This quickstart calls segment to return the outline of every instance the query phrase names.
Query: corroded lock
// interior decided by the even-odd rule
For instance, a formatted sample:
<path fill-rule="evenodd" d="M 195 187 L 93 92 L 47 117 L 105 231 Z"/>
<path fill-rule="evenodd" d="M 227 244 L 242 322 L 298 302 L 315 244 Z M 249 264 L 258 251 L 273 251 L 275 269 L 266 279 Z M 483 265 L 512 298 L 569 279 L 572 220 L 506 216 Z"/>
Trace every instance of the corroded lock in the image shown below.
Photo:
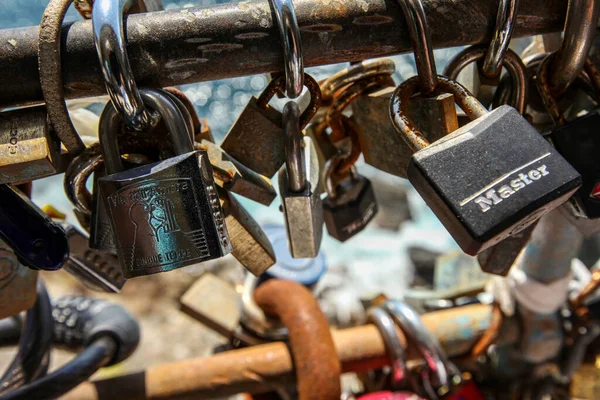
<path fill-rule="evenodd" d="M 411 158 L 407 172 L 410 181 L 464 251 L 468 254 L 475 255 L 505 238 L 520 231 L 568 199 L 581 183 L 580 175 L 535 130 L 515 109 L 509 106 L 503 106 L 489 113 L 466 89 L 456 82 L 438 75 L 438 83 L 441 89 L 454 94 L 459 106 L 474 121 L 430 145 L 401 109 L 402 102 L 406 102 L 419 89 L 420 83 L 416 76 L 397 87 L 390 104 L 390 115 L 397 130 L 416 153 Z"/>
<path fill-rule="evenodd" d="M 173 149 L 177 155 L 165 160 L 124 171 L 116 137 L 120 122 L 119 116 L 111 104 L 106 107 L 101 117 L 100 139 L 107 175 L 98 181 L 106 208 L 109 214 L 115 242 L 124 277 L 128 278 L 166 271 L 222 256 L 231 252 L 231 247 L 209 160 L 205 150 L 193 151 L 189 129 L 178 106 L 170 97 L 159 90 L 146 89 L 141 92 L 143 100 L 151 107 L 158 111 L 169 128 Z"/>
<path fill-rule="evenodd" d="M 286 162 L 279 172 L 279 188 L 284 213 L 290 251 L 294 258 L 315 258 L 319 252 L 322 236 L 323 224 L 322 203 L 318 189 L 320 177 L 316 152 L 310 138 L 302 134 L 299 124 L 298 107 L 295 103 L 290 101 L 285 105 L 283 115 L 286 144 Z"/>
<path fill-rule="evenodd" d="M 31 108 L 0 112 L 0 184 L 7 183 L 22 183 L 58 173 L 60 161 L 61 143 L 48 123 L 45 105 Z"/>
<path fill-rule="evenodd" d="M 219 188 L 218 191 L 220 200 L 225 217 L 225 221 L 231 241 L 232 250 L 232 254 L 249 272 L 258 277 L 276 262 L 273 248 L 266 235 L 260 226 L 237 200 L 225 190 Z"/>
<path fill-rule="evenodd" d="M 221 144 L 222 149 L 235 159 L 258 173 L 271 179 L 285 162 L 285 143 L 282 125 L 282 113 L 267 105 L 272 97 L 285 86 L 285 76 L 280 76 L 271 81 L 258 98 L 253 97 L 242 112 Z M 310 121 L 319 108 L 321 101 L 321 94 L 318 83 L 309 75 L 305 73 L 304 82 L 311 95 L 311 101 L 300 117 L 300 129 L 302 130 Z"/>

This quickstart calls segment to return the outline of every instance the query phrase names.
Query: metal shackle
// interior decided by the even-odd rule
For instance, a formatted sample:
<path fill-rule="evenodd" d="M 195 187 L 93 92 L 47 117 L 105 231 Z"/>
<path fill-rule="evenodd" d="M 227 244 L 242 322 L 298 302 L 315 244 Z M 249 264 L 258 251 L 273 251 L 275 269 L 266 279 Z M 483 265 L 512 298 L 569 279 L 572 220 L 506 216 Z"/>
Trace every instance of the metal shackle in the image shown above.
<path fill-rule="evenodd" d="M 422 94 L 431 94 L 436 90 L 438 82 L 438 78 L 433 51 L 433 47 L 431 39 L 431 34 L 423 6 L 422 0 L 397 0 L 401 7 L 405 17 L 409 31 L 415 56 L 416 67 L 419 78 L 422 82 Z"/>
<path fill-rule="evenodd" d="M 527 68 L 518 55 L 510 49 L 506 49 L 501 60 L 501 65 L 505 67 L 511 76 L 512 84 L 516 89 L 513 93 L 510 104 L 522 114 L 525 112 L 528 96 L 528 85 Z M 453 80 L 456 80 L 461 71 L 469 64 L 484 59 L 487 51 L 486 47 L 481 45 L 474 45 L 463 50 L 455 56 L 445 69 L 444 75 Z"/>
<path fill-rule="evenodd" d="M 551 67 L 558 53 L 552 53 L 543 60 L 538 67 L 536 84 L 541 98 L 548 113 L 556 125 L 561 126 L 567 122 L 556 98 L 553 94 L 550 84 L 550 79 Z M 584 67 L 579 76 L 584 84 L 591 85 L 596 98 L 600 100 L 600 72 L 589 58 L 584 61 Z M 589 77 L 589 82 L 584 76 L 584 72 Z"/>
<path fill-rule="evenodd" d="M 431 375 L 434 378 L 432 383 L 438 387 L 448 387 L 451 383 L 451 372 L 449 367 L 450 363 L 437 340 L 426 327 L 423 323 L 420 317 L 412 308 L 402 301 L 392 300 L 384 303 L 382 306 L 389 314 L 402 331 L 408 340 L 415 345 L 417 349 L 424 359 Z"/>
<path fill-rule="evenodd" d="M 152 118 L 145 106 L 134 79 L 127 53 L 124 26 L 124 13 L 132 4 L 132 0 L 96 0 L 92 12 L 92 21 L 94 40 L 106 86 L 107 91 L 115 108 L 116 108 L 128 127 L 138 131 L 146 129 L 152 124 Z"/>
<path fill-rule="evenodd" d="M 418 76 L 410 78 L 397 87 L 390 100 L 390 107 L 389 112 L 392 123 L 397 132 L 401 133 L 403 138 L 412 150 L 417 151 L 427 147 L 430 143 L 423 135 L 408 116 L 402 109 L 403 105 L 407 103 L 411 97 L 421 89 L 421 81 Z M 463 86 L 457 82 L 442 75 L 438 75 L 438 91 L 453 94 L 456 103 L 465 113 L 469 119 L 473 120 L 482 117 L 488 113 L 484 106 Z"/>
<path fill-rule="evenodd" d="M 328 400 L 339 399 L 341 395 L 340 377 L 341 373 L 341 365 L 327 320 L 315 298 L 307 288 L 296 282 L 277 279 L 270 279 L 258 287 L 255 292 L 255 300 L 267 315 L 279 318 L 289 331 L 289 343 L 296 374 L 299 400 Z"/>
<path fill-rule="evenodd" d="M 569 0 L 563 38 L 561 45 L 551 66 L 550 65 L 548 80 L 551 91 L 557 97 L 563 94 L 579 75 L 583 68 L 594 40 L 600 9 L 600 2 L 595 0 Z"/>
<path fill-rule="evenodd" d="M 170 140 L 176 155 L 188 153 L 193 151 L 193 146 L 188 129 L 188 124 L 181 110 L 176 103 L 170 96 L 159 89 L 142 89 L 140 93 L 144 102 L 158 113 L 164 121 L 169 133 L 169 138 L 164 140 Z M 122 161 L 117 138 L 118 137 L 119 125 L 122 121 L 119 115 L 113 106 L 109 103 L 105 108 L 100 118 L 99 138 L 105 165 L 106 173 L 110 175 L 124 170 L 124 166 Z"/>
<path fill-rule="evenodd" d="M 303 90 L 304 86 L 304 68 L 301 41 L 300 31 L 292 0 L 270 0 L 271 4 L 279 30 L 280 36 L 283 46 L 283 51 L 285 78 L 285 92 L 287 97 L 291 99 L 299 97 Z"/>
<path fill-rule="evenodd" d="M 396 331 L 396 325 L 394 321 L 388 313 L 380 307 L 373 307 L 367 311 L 368 321 L 377 327 L 382 337 L 391 369 L 391 384 L 393 389 L 397 389 L 406 383 L 406 379 L 408 375 L 406 363 L 406 352 L 404 346 L 400 340 Z"/>
<path fill-rule="evenodd" d="M 300 122 L 300 129 L 304 129 L 318 111 L 322 101 L 322 97 L 318 82 L 311 76 L 305 73 L 304 76 L 304 84 L 307 88 L 310 94 L 310 102 L 299 118 Z M 269 83 L 257 99 L 256 103 L 258 108 L 266 108 L 268 104 L 275 94 L 277 94 L 285 85 L 285 76 L 278 76 L 269 82 Z"/>
<path fill-rule="evenodd" d="M 328 78 L 320 84 L 323 99 L 328 100 L 332 99 L 336 91 L 349 84 L 380 75 L 392 75 L 395 71 L 395 65 L 394 61 L 388 58 L 379 58 L 381 59 L 367 60 L 349 66 L 349 67 L 339 71 Z"/>
<path fill-rule="evenodd" d="M 502 65 L 509 46 L 516 23 L 519 0 L 499 0 L 495 29 L 493 38 L 488 47 L 481 66 L 480 71 L 485 77 L 494 78 L 500 74 Z"/>
<path fill-rule="evenodd" d="M 300 128 L 299 122 L 300 114 L 298 105 L 292 101 L 288 101 L 283 108 L 283 129 L 285 137 L 285 145 L 286 165 L 288 180 L 288 186 L 290 191 L 295 192 L 301 192 L 305 190 L 307 185 L 307 173 L 306 162 L 304 152 L 304 136 Z"/>

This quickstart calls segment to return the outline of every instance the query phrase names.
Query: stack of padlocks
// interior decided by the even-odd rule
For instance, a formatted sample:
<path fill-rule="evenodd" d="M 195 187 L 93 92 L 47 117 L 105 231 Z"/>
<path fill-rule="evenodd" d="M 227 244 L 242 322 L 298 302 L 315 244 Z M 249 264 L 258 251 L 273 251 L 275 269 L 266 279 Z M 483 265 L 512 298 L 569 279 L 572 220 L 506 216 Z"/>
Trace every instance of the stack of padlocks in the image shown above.
<path fill-rule="evenodd" d="M 278 265 L 275 252 L 267 234 L 231 193 L 269 206 L 278 196 L 271 182 L 276 174 L 289 252 L 294 259 L 318 258 L 325 224 L 328 234 L 342 243 L 361 232 L 379 211 L 372 184 L 355 166 L 362 155 L 366 163 L 389 174 L 408 179 L 465 253 L 476 256 L 483 271 L 506 277 L 514 264 L 529 264 L 522 250 L 531 242 L 534 229 L 542 218 L 546 237 L 560 237 L 557 218 L 565 218 L 587 236 L 599 232 L 600 164 L 596 161 L 595 100 L 600 90 L 600 73 L 588 58 L 600 6 L 594 5 L 585 17 L 570 5 L 563 46 L 555 53 L 537 54 L 524 61 L 508 47 L 516 18 L 517 1 L 501 0 L 494 40 L 489 46 L 476 45 L 460 51 L 441 76 L 437 74 L 424 10 L 420 0 L 399 0 L 411 34 L 418 75 L 396 85 L 392 77 L 396 65 L 389 59 L 359 61 L 319 83 L 304 71 L 299 27 L 290 0 L 273 0 L 273 13 L 283 41 L 284 73 L 276 74 L 258 98 L 252 98 L 220 145 L 216 144 L 206 120 L 198 119 L 193 103 L 177 88 L 136 88 L 124 43 L 123 17 L 129 2 L 106 0 L 76 2 L 84 15 L 92 19 L 95 44 L 110 100 L 100 116 L 98 142 L 85 145 L 71 123 L 64 100 L 60 62 L 60 24 L 71 1 L 51 0 L 39 30 L 39 75 L 46 106 L 0 112 L 0 131 L 7 140 L 0 156 L 0 230 L 3 258 L 0 267 L 0 319 L 28 310 L 32 321 L 50 307 L 41 282 L 36 289 L 37 271 L 65 269 L 93 290 L 119 292 L 128 279 L 184 267 L 232 254 L 248 272 L 240 302 L 235 289 L 207 274 L 181 299 L 183 310 L 229 338 L 235 348 L 289 339 L 298 381 L 297 393 L 302 400 L 340 398 L 339 376 L 341 369 L 333 337 L 314 299 L 300 284 L 311 289 L 322 272 L 322 263 L 314 261 L 305 276 Z M 403 302 L 379 300 L 366 313 L 383 338 L 391 371 L 363 377 L 364 391 L 409 389 L 423 398 L 482 398 L 482 393 L 463 372 L 483 370 L 481 357 L 497 337 L 490 333 L 477 342 L 469 362 L 451 362 L 419 316 Z M 96 368 L 125 359 L 136 346 L 139 333 L 135 320 L 118 308 L 110 318 L 104 305 L 83 299 L 65 299 L 54 305 L 55 341 L 111 354 L 81 376 L 40 396 L 42 387 L 60 374 L 32 375 L 28 381 L 0 386 L 0 399 L 59 396 L 89 377 Z M 521 391 L 541 396 L 569 382 L 589 343 L 600 333 L 593 308 L 584 304 L 600 280 L 595 274 L 590 285 L 571 304 L 569 348 L 574 355 L 552 375 L 554 381 Z M 85 232 L 57 218 L 49 207 L 43 211 L 30 201 L 31 180 L 64 172 L 64 189 Z M 532 273 L 528 278 L 508 277 L 513 286 L 496 285 L 494 294 L 512 290 L 513 306 L 500 305 L 507 318 L 518 312 L 550 318 L 565 303 L 567 290 L 558 295 L 558 307 L 548 309 L 522 297 L 529 287 L 548 294 Z M 480 101 L 456 80 L 461 70 L 474 61 L 481 85 L 496 87 L 493 98 Z M 413 344 L 426 364 L 407 368 L 405 342 Z M 198 299 L 220 293 L 218 310 Z M 281 112 L 269 104 L 275 95 L 287 100 Z M 409 398 L 409 394 L 388 393 L 360 398 Z M 303 360 L 317 358 L 319 378 Z M 280 396 L 297 396 L 293 389 L 277 387 Z M 282 303 L 297 297 L 300 311 Z M 538 365 L 548 360 L 531 357 L 522 362 Z M 307 346 L 312 333 L 320 340 L 318 347 Z M 583 26 L 579 37 L 571 37 L 577 25 Z M 94 173 L 92 194 L 85 186 Z M 578 41 L 584 44 L 575 51 L 568 48 Z M 218 314 L 229 309 L 235 318 Z M 399 339 L 398 328 L 407 340 Z"/>

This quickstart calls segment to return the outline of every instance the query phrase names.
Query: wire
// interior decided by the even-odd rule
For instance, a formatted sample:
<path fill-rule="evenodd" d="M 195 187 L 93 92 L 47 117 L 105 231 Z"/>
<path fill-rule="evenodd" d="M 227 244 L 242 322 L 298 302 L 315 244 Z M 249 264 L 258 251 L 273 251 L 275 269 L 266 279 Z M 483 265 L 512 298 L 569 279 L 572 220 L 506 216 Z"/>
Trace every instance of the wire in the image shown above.
<path fill-rule="evenodd" d="M 103 336 L 93 342 L 71 361 L 59 369 L 36 381 L 23 386 L 0 397 L 0 400 L 33 399 L 40 400 L 49 399 L 53 399 L 61 396 L 88 379 L 92 375 L 99 369 L 108 364 L 114 356 L 117 350 L 116 342 L 109 336 Z"/>

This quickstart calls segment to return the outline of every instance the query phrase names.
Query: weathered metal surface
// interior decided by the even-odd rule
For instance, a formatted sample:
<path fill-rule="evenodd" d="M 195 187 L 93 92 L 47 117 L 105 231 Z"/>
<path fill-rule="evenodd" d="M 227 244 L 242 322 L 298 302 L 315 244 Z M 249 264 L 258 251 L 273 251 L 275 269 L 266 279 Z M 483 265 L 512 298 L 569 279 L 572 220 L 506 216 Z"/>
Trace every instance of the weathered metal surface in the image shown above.
<path fill-rule="evenodd" d="M 207 399 L 224 397 L 241 392 L 259 393 L 268 391 L 285 384 L 294 384 L 292 358 L 286 345 L 281 341 L 222 353 L 209 357 L 186 360 L 152 367 L 144 371 L 123 376 L 85 383 L 62 398 L 67 400 L 84 399 L 128 400 L 147 399 L 157 400 L 176 399 Z M 491 307 L 486 305 L 472 305 L 423 315 L 423 323 L 437 338 L 450 358 L 468 352 L 489 325 L 491 316 Z M 384 343 L 375 325 L 366 325 L 359 327 L 331 332 L 343 372 L 354 371 L 358 372 L 383 367 L 387 362 Z M 401 341 L 406 344 L 403 334 L 398 330 Z M 416 356 L 409 352 L 408 357 L 414 361 Z"/>
<path fill-rule="evenodd" d="M 299 400 L 326 400 L 339 399 L 341 395 L 341 366 L 329 328 L 328 322 L 317 301 L 306 287 L 295 282 L 276 279 L 271 279 L 258 287 L 255 292 L 255 300 L 267 315 L 278 317 L 288 329 L 290 346 L 296 372 Z"/>
<path fill-rule="evenodd" d="M 137 83 L 141 86 L 162 87 L 281 70 L 284 64 L 279 35 L 267 0 L 252 0 L 242 2 L 127 16 L 127 32 L 128 52 Z M 295 2 L 295 9 L 301 30 L 305 65 L 310 66 L 365 59 L 412 51 L 412 45 L 401 9 L 395 0 L 354 0 L 340 1 L 305 0 Z M 496 18 L 497 0 L 425 0 L 424 7 L 432 33 L 433 46 L 437 48 L 490 42 Z M 0 30 L 0 88 L 0 107 L 42 101 L 37 62 L 38 27 Z M 106 93 L 93 41 L 91 21 L 80 21 L 63 27 L 63 77 L 66 98 L 88 97 Z M 547 0 L 541 8 L 538 0 L 521 0 L 514 38 L 559 31 L 563 28 L 568 0 Z"/>

